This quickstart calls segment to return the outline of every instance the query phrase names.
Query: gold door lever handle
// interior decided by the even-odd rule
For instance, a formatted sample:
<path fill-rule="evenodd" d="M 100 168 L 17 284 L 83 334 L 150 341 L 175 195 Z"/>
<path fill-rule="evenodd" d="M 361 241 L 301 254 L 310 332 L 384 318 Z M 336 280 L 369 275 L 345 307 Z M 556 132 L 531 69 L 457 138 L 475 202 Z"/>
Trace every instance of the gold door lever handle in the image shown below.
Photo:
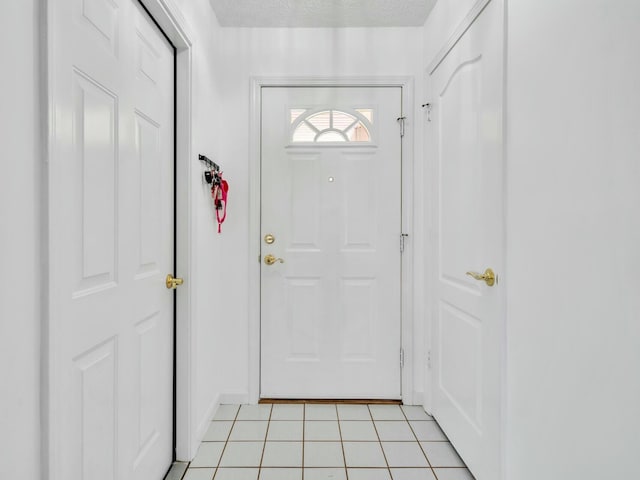
<path fill-rule="evenodd" d="M 264 258 L 264 263 L 267 265 L 272 265 L 276 263 L 277 262 L 284 263 L 284 259 L 280 258 L 276 258 L 275 256 L 271 254 L 267 254 Z"/>
<path fill-rule="evenodd" d="M 466 272 L 466 274 L 472 277 L 476 280 L 483 281 L 490 287 L 496 283 L 496 276 L 492 269 L 487 268 L 483 274 L 471 271 Z"/>
<path fill-rule="evenodd" d="M 168 289 L 176 289 L 177 287 L 178 286 L 183 284 L 184 282 L 183 278 L 175 278 L 170 274 L 169 273 L 166 277 L 166 282 L 165 282 L 167 290 Z"/>

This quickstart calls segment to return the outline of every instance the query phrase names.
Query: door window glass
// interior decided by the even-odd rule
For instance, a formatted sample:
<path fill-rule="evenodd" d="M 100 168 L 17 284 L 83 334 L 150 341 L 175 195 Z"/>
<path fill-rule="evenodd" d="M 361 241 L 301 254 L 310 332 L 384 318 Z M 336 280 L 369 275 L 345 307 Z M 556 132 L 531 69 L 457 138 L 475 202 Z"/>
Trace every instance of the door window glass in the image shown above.
<path fill-rule="evenodd" d="M 373 121 L 373 109 L 358 109 L 348 112 L 333 109 L 318 111 L 313 110 L 309 111 L 298 108 L 291 108 L 290 113 L 292 126 L 291 143 L 326 143 L 371 142 L 371 125 Z"/>

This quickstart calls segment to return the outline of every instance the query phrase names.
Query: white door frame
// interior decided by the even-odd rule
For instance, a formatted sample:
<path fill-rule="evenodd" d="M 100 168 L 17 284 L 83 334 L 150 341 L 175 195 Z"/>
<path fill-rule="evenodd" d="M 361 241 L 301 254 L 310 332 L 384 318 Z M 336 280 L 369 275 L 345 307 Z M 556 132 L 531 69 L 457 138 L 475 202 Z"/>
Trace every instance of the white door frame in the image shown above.
<path fill-rule="evenodd" d="M 414 123 L 415 115 L 413 103 L 413 77 L 406 76 L 392 77 L 331 77 L 311 76 L 309 77 L 252 77 L 250 84 L 249 208 L 249 372 L 248 399 L 250 403 L 258 403 L 260 396 L 260 258 L 261 154 L 260 143 L 261 93 L 262 87 L 319 87 L 323 86 L 402 87 L 402 96 L 403 114 L 406 118 L 406 126 L 401 148 L 402 156 L 402 222 L 404 233 L 410 234 L 402 258 L 401 347 L 404 352 L 404 367 L 401 374 L 402 387 L 401 391 L 403 403 L 414 404 L 413 371 L 413 297 L 414 271 L 413 267 L 414 249 L 413 195 L 414 167 Z"/>
<path fill-rule="evenodd" d="M 172 0 L 140 0 L 176 49 L 175 118 L 175 134 L 176 230 L 176 275 L 186 278 L 184 285 L 177 290 L 176 299 L 176 400 L 176 455 L 178 460 L 190 460 L 195 455 L 199 442 L 195 425 L 194 388 L 191 352 L 195 350 L 195 335 L 192 322 L 192 309 L 194 290 L 190 286 L 189 278 L 194 278 L 196 264 L 192 256 L 195 246 L 192 219 L 194 189 L 189 187 L 194 160 L 192 153 L 192 35 L 181 12 Z M 49 216 L 48 163 L 57 158 L 54 116 L 56 105 L 53 72 L 58 53 L 58 44 L 53 32 L 53 14 L 60 0 L 46 0 L 42 21 L 46 34 L 42 39 L 43 63 L 47 74 L 42 86 L 43 97 L 42 108 L 46 112 L 47 124 L 43 129 L 43 137 L 46 175 L 43 181 L 43 233 L 41 247 L 43 257 L 42 288 L 44 303 L 42 319 L 41 382 L 41 410 L 43 418 L 42 451 L 43 478 L 54 480 L 64 480 L 54 478 L 57 448 L 52 435 L 57 427 L 56 407 L 53 401 L 56 386 L 52 380 L 55 359 L 51 347 L 56 320 L 50 318 L 53 290 L 49 266 Z"/>

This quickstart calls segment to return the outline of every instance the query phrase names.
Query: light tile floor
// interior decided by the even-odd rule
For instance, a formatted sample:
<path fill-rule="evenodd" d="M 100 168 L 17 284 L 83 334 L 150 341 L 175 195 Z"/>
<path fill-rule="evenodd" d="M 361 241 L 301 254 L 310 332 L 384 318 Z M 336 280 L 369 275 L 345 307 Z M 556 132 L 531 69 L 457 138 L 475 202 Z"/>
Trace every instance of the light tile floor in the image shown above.
<path fill-rule="evenodd" d="M 277 404 L 273 405 L 222 405 L 218 410 L 194 459 L 181 480 L 474 480 L 472 476 L 433 418 L 427 415 L 421 407 L 388 405 L 302 404 Z"/>

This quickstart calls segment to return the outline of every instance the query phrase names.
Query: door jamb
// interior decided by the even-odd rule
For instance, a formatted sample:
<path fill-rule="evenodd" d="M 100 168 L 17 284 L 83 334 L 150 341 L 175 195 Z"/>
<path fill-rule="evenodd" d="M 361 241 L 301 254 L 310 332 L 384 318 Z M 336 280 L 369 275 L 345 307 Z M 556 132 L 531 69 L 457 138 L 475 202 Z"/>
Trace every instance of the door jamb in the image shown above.
<path fill-rule="evenodd" d="M 176 245 L 175 256 L 176 274 L 187 279 L 195 277 L 195 262 L 191 255 L 195 245 L 192 220 L 193 189 L 189 188 L 192 168 L 192 34 L 182 13 L 172 0 L 139 0 L 175 47 L 175 179 Z M 50 163 L 57 160 L 56 135 L 54 116 L 56 105 L 54 72 L 57 55 L 57 40 L 54 34 L 55 13 L 58 0 L 46 0 L 43 6 L 42 25 L 44 33 L 41 46 L 43 54 L 42 64 L 46 77 L 41 86 L 43 94 L 42 108 L 46 113 L 46 124 L 43 128 L 43 137 L 46 176 L 44 180 L 42 256 L 42 288 L 44 301 L 42 313 L 41 390 L 41 409 L 43 429 L 41 452 L 43 478 L 56 480 L 55 467 L 58 461 L 55 436 L 57 419 L 54 395 L 55 389 L 52 378 L 55 351 L 51 343 L 53 324 L 51 317 L 51 297 L 57 293 L 51 285 L 49 263 L 51 255 L 49 251 L 49 192 L 48 188 Z M 192 307 L 195 291 L 187 282 L 176 292 L 176 328 L 174 332 L 176 339 L 176 397 L 175 401 L 176 421 L 176 457 L 180 460 L 190 460 L 195 454 L 199 441 L 194 423 L 194 388 L 191 355 L 195 338 L 192 326 Z"/>
<path fill-rule="evenodd" d="M 402 257 L 401 346 L 404 352 L 404 367 L 401 373 L 401 398 L 405 404 L 414 404 L 414 337 L 413 298 L 414 270 L 413 266 L 414 248 L 413 200 L 414 188 L 414 128 L 415 122 L 414 99 L 414 78 L 409 76 L 335 77 L 309 76 L 311 77 L 252 77 L 250 83 L 249 205 L 249 329 L 248 402 L 255 404 L 260 400 L 260 226 L 261 133 L 261 92 L 263 87 L 320 87 L 325 86 L 400 87 L 402 91 L 402 115 L 406 117 L 405 132 L 401 145 L 402 153 L 402 233 L 410 234 Z"/>

